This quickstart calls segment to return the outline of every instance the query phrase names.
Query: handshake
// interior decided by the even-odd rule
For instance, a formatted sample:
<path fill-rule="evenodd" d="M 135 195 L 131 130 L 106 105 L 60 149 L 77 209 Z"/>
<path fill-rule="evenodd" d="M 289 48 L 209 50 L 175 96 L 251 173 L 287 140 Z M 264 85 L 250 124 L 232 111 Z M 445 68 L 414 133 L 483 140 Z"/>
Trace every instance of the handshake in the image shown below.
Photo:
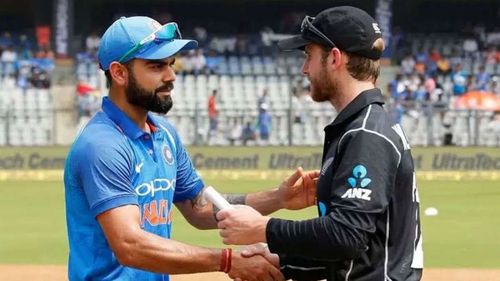
<path fill-rule="evenodd" d="M 229 270 L 220 269 L 228 274 L 231 279 L 238 280 L 258 281 L 286 280 L 280 270 L 280 263 L 279 256 L 270 252 L 266 242 L 266 231 L 267 223 L 271 218 L 263 215 L 255 209 L 246 205 L 231 205 L 216 191 L 211 187 L 207 187 L 204 193 L 206 200 L 211 202 L 221 210 L 216 215 L 219 232 L 224 244 L 231 245 L 250 245 L 233 254 Z M 277 198 L 274 202 L 280 202 L 279 208 L 295 210 L 315 205 L 316 184 L 319 173 L 317 171 L 305 173 L 299 168 L 293 175 L 282 183 L 275 193 Z M 268 202 L 264 199 L 248 205 L 257 206 L 257 209 L 266 209 L 263 204 L 270 204 L 272 200 Z M 224 255 L 221 260 L 221 264 L 227 265 Z M 271 209 L 267 210 L 271 212 L 275 210 Z"/>
<path fill-rule="evenodd" d="M 256 243 L 245 248 L 240 252 L 232 254 L 226 250 L 222 251 L 221 264 L 221 270 L 227 273 L 233 279 L 239 281 L 245 280 L 249 281 L 266 280 L 285 280 L 279 269 L 279 259 L 278 255 L 270 253 L 266 243 Z M 248 211 L 253 212 L 261 216 L 257 211 L 250 207 L 242 205 L 232 205 L 212 187 L 208 186 L 204 192 L 205 199 L 220 209 L 216 216 L 218 221 L 218 228 L 221 229 L 220 233 L 225 244 L 234 244 L 224 237 L 229 233 L 233 230 L 226 227 L 234 220 L 233 215 L 237 214 L 244 209 L 248 207 Z M 244 244 L 244 240 L 239 244 Z"/>

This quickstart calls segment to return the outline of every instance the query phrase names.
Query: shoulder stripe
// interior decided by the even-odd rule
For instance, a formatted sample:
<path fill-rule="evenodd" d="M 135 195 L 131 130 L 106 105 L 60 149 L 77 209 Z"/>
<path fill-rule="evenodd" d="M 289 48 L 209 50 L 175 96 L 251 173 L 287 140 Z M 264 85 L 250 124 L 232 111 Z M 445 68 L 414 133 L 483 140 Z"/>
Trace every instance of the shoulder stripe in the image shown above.
<path fill-rule="evenodd" d="M 173 148 L 176 155 L 177 153 L 177 149 L 176 144 L 174 138 L 167 128 L 161 124 L 158 125 L 166 132 L 166 133 L 173 146 Z"/>
<path fill-rule="evenodd" d="M 352 271 L 354 263 L 354 260 L 351 260 L 349 269 L 346 274 L 345 279 L 345 281 L 348 281 L 349 279 L 349 277 Z"/>
<path fill-rule="evenodd" d="M 289 265 L 285 265 L 280 267 L 281 271 L 282 270 L 286 268 L 288 268 L 296 270 L 306 271 L 323 270 L 327 268 L 325 267 L 304 267 Z"/>
<path fill-rule="evenodd" d="M 399 166 L 401 159 L 401 154 L 394 143 L 388 138 L 380 133 L 372 130 L 366 129 L 366 121 L 367 121 L 370 114 L 371 113 L 372 105 L 369 105 L 367 112 L 363 120 L 362 126 L 359 128 L 349 130 L 343 134 L 339 141 L 337 149 L 338 153 L 340 151 L 340 147 L 343 140 L 345 136 L 353 132 L 360 131 L 364 131 L 378 136 L 390 143 L 395 150 L 398 155 L 399 159 L 398 160 L 398 166 Z"/>
<path fill-rule="evenodd" d="M 386 232 L 385 251 L 384 271 L 384 281 L 392 281 L 390 277 L 389 277 L 387 273 L 388 271 L 388 262 L 389 258 L 388 247 L 389 240 L 390 222 L 390 211 L 388 206 L 387 211 Z"/>
<path fill-rule="evenodd" d="M 358 131 L 362 131 L 376 135 L 382 138 L 391 144 L 392 146 L 395 150 L 398 155 L 398 166 L 399 166 L 401 159 L 401 154 L 398 150 L 396 146 L 390 139 L 383 135 L 375 131 L 370 130 L 362 128 L 357 128 L 359 129 L 352 129 L 346 132 L 341 138 L 339 142 L 338 148 L 339 150 L 342 141 L 344 137 L 350 133 Z"/>
<path fill-rule="evenodd" d="M 372 106 L 373 105 L 369 105 L 367 112 L 362 124 L 362 128 L 365 128 L 366 126 L 366 122 L 371 112 Z"/>

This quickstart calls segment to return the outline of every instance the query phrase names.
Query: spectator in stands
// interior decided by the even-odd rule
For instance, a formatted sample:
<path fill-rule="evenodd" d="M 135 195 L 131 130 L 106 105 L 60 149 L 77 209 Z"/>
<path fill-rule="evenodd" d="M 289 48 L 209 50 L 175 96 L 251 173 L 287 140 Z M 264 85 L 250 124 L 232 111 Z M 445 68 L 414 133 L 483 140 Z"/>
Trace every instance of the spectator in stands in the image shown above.
<path fill-rule="evenodd" d="M 270 135 L 272 124 L 272 118 L 269 112 L 268 113 L 269 107 L 267 103 L 262 103 L 264 104 L 261 104 L 257 121 L 257 126 L 259 130 L 259 134 L 260 142 L 261 145 L 266 145 L 269 143 Z"/>
<path fill-rule="evenodd" d="M 36 54 L 35 57 L 41 59 L 52 59 L 52 61 L 55 57 L 54 53 L 50 48 L 48 44 L 44 44 L 46 45 L 41 46 L 39 50 Z"/>
<path fill-rule="evenodd" d="M 413 73 L 408 77 L 409 85 L 410 88 L 413 92 L 416 91 L 423 81 L 421 77 L 424 77 L 425 75 L 418 73 Z"/>
<path fill-rule="evenodd" d="M 251 122 L 246 122 L 245 126 L 242 131 L 241 140 L 242 138 L 242 143 L 245 147 L 247 145 L 248 141 L 255 141 L 256 139 L 256 134 L 254 129 L 252 126 Z"/>
<path fill-rule="evenodd" d="M 498 51 L 496 46 L 491 46 L 488 50 L 486 56 L 486 64 L 491 64 L 500 63 L 500 51 Z"/>
<path fill-rule="evenodd" d="M 183 73 L 184 71 L 184 57 L 181 55 L 177 55 L 176 58 L 174 66 L 173 64 L 173 68 L 175 72 L 176 73 Z"/>
<path fill-rule="evenodd" d="M 413 94 L 413 90 L 411 88 L 408 84 L 406 84 L 403 91 L 399 93 L 399 97 L 398 100 L 401 101 L 409 101 L 414 100 Z"/>
<path fill-rule="evenodd" d="M 97 33 L 98 32 L 93 32 L 89 34 L 86 39 L 86 51 L 89 56 L 93 59 L 97 58 L 96 57 L 100 42 L 100 38 Z"/>
<path fill-rule="evenodd" d="M 462 69 L 461 64 L 457 64 L 451 74 L 452 79 L 453 83 L 453 92 L 454 96 L 459 96 L 465 93 L 466 92 L 467 78 L 466 74 Z"/>
<path fill-rule="evenodd" d="M 194 39 L 198 41 L 200 49 L 201 47 L 202 49 L 206 45 L 208 37 L 208 33 L 205 27 L 197 26 L 193 28 Z"/>
<path fill-rule="evenodd" d="M 236 42 L 235 49 L 236 53 L 241 56 L 247 54 L 248 50 L 248 44 L 247 40 L 244 35 L 238 34 L 236 38 Z"/>
<path fill-rule="evenodd" d="M 29 84 L 35 88 L 42 89 L 49 89 L 51 84 L 51 81 L 49 73 L 45 70 L 38 66 L 35 65 L 31 67 L 31 75 L 29 78 Z"/>
<path fill-rule="evenodd" d="M 13 63 L 17 60 L 17 56 L 18 57 L 13 45 L 8 45 L 7 47 L 2 53 L 0 58 L 1 62 L 6 63 Z"/>
<path fill-rule="evenodd" d="M 9 46 L 13 45 L 12 36 L 9 32 L 4 32 L 0 38 L 0 49 L 6 50 Z"/>
<path fill-rule="evenodd" d="M 398 93 L 393 83 L 394 80 L 387 84 L 387 93 L 389 93 L 389 104 L 393 104 L 397 101 L 398 97 Z"/>
<path fill-rule="evenodd" d="M 264 88 L 262 94 L 257 100 L 257 109 L 259 112 L 261 108 L 262 110 L 262 105 L 265 104 L 268 108 L 270 103 L 268 95 L 268 89 L 266 88 Z"/>
<path fill-rule="evenodd" d="M 229 142 L 231 146 L 234 146 L 236 142 L 242 138 L 242 129 L 237 119 L 234 119 L 232 124 L 227 128 L 226 133 L 226 138 Z"/>
<path fill-rule="evenodd" d="M 443 56 L 436 62 L 437 68 L 437 73 L 443 75 L 447 75 L 449 74 L 451 69 L 450 62 L 447 57 Z"/>
<path fill-rule="evenodd" d="M 221 57 L 216 54 L 218 53 L 214 50 L 209 50 L 207 55 L 206 58 L 206 65 L 208 74 L 213 74 L 218 73 L 219 67 L 219 66 L 221 63 Z"/>
<path fill-rule="evenodd" d="M 192 58 L 193 68 L 193 73 L 196 75 L 203 73 L 205 73 L 206 64 L 206 60 L 202 49 L 197 49 L 195 52 L 195 53 Z"/>
<path fill-rule="evenodd" d="M 426 70 L 427 60 L 428 62 L 428 56 L 427 52 L 423 49 L 422 49 L 416 54 L 415 58 L 416 62 L 414 67 L 416 72 L 419 73 L 424 74 Z"/>
<path fill-rule="evenodd" d="M 404 89 L 403 80 L 403 76 L 401 73 L 397 73 L 395 77 L 389 84 L 389 92 L 387 93 L 390 93 L 392 99 L 395 101 L 399 100 L 399 93 L 403 91 Z"/>
<path fill-rule="evenodd" d="M 476 75 L 475 80 L 475 88 L 478 90 L 482 91 L 486 91 L 491 80 L 490 74 L 485 71 L 485 67 L 486 66 L 482 65 L 479 67 L 479 71 Z"/>
<path fill-rule="evenodd" d="M 494 94 L 496 94 L 499 99 L 500 99 L 500 86 L 498 82 L 499 79 L 500 81 L 500 78 L 496 77 L 495 77 L 490 84 L 489 87 L 488 91 Z"/>
<path fill-rule="evenodd" d="M 391 114 L 395 122 L 401 124 L 402 118 L 404 115 L 405 110 L 401 102 L 397 101 L 398 102 L 395 102 L 391 112 L 393 114 Z"/>
<path fill-rule="evenodd" d="M 416 63 L 414 57 L 410 54 L 409 54 L 402 60 L 401 65 L 402 73 L 407 75 L 413 73 L 414 69 Z"/>
<path fill-rule="evenodd" d="M 441 59 L 441 55 L 437 49 L 432 49 L 430 53 L 429 59 L 432 61 L 436 62 L 440 60 Z"/>
<path fill-rule="evenodd" d="M 33 57 L 32 52 L 32 44 L 28 37 L 24 34 L 21 34 L 19 37 L 18 48 L 18 58 L 22 60 L 27 60 L 32 58 Z"/>
<path fill-rule="evenodd" d="M 477 40 L 472 37 L 468 37 L 470 38 L 465 39 L 463 43 L 463 49 L 465 57 L 471 57 L 469 58 L 476 57 L 478 50 L 478 45 Z"/>
<path fill-rule="evenodd" d="M 466 92 L 474 91 L 477 90 L 476 81 L 475 76 L 471 74 L 467 76 L 466 88 Z"/>
<path fill-rule="evenodd" d="M 78 109 L 79 117 L 80 119 L 86 116 L 90 116 L 91 114 L 91 110 L 92 106 L 93 98 L 91 94 L 95 89 L 90 85 L 87 83 L 83 81 L 79 81 L 77 84 L 76 89 L 76 95 L 77 93 L 76 100 Z"/>
<path fill-rule="evenodd" d="M 209 97 L 208 102 L 208 109 L 209 127 L 207 139 L 207 143 L 210 145 L 211 143 L 215 138 L 217 134 L 218 122 L 218 114 L 216 97 L 218 92 L 216 89 L 214 89 L 211 96 Z"/>
<path fill-rule="evenodd" d="M 425 80 L 424 84 L 426 95 L 426 100 L 430 100 L 433 93 L 436 88 L 436 82 L 435 75 L 429 75 Z"/>
<path fill-rule="evenodd" d="M 486 29 L 484 25 L 480 24 L 476 25 L 475 25 L 472 30 L 473 35 L 475 38 L 479 48 L 477 49 L 484 49 L 486 42 L 487 37 L 486 34 Z"/>
<path fill-rule="evenodd" d="M 19 62 L 18 66 L 17 79 L 17 86 L 24 90 L 25 92 L 30 86 L 31 66 L 31 65 L 28 61 L 24 60 Z"/>
<path fill-rule="evenodd" d="M 195 63 L 195 57 L 194 59 L 195 52 L 194 50 L 190 50 L 183 58 L 183 70 L 185 74 L 192 74 L 194 73 Z"/>
<path fill-rule="evenodd" d="M 500 27 L 497 26 L 493 31 L 487 34 L 487 40 L 486 38 L 487 44 L 491 45 L 495 45 L 500 46 Z"/>
<path fill-rule="evenodd" d="M 457 49 L 459 48 L 455 48 L 449 60 L 450 62 L 450 64 L 453 68 L 456 67 L 457 64 L 461 64 L 462 60 L 461 53 L 461 51 Z"/>
<path fill-rule="evenodd" d="M 426 90 L 426 86 L 424 82 L 425 78 L 422 74 L 418 77 L 420 78 L 416 88 L 414 92 L 414 95 L 412 99 L 418 102 L 423 102 L 428 100 L 428 95 Z"/>
<path fill-rule="evenodd" d="M 296 124 L 302 124 L 302 125 L 307 123 L 309 109 L 308 106 L 312 101 L 311 96 L 310 98 L 309 91 L 310 93 L 309 87 L 303 89 L 298 91 L 294 91 L 292 96 L 292 100 L 293 118 L 294 118 L 293 122 Z"/>

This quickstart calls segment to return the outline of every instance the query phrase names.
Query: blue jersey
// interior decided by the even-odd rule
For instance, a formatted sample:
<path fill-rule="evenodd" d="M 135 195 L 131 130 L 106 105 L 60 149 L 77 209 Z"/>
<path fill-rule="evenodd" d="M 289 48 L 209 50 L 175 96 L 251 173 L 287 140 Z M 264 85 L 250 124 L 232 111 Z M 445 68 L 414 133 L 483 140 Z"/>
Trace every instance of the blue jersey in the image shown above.
<path fill-rule="evenodd" d="M 68 272 L 70 280 L 169 280 L 168 275 L 152 273 L 121 265 L 112 251 L 98 222 L 96 216 L 110 209 L 125 205 L 138 205 L 141 213 L 141 226 L 144 230 L 166 238 L 170 238 L 172 204 L 194 198 L 204 186 L 175 130 L 165 119 L 152 115 L 148 115 L 148 123 L 152 129 L 152 134 L 143 131 L 123 112 L 107 98 L 104 98 L 102 108 L 90 121 L 77 138 L 70 150 L 67 158 L 64 175 L 67 225 L 70 252 L 69 257 Z"/>

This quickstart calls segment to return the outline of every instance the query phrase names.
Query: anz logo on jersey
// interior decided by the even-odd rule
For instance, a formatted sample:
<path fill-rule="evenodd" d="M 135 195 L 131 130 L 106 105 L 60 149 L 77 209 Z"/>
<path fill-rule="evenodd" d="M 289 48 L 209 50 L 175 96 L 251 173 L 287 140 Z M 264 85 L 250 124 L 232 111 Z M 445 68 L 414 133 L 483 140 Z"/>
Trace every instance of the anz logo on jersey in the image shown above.
<path fill-rule="evenodd" d="M 352 198 L 364 200 L 368 201 L 372 200 L 370 196 L 373 191 L 366 188 L 371 183 L 371 179 L 367 177 L 367 169 L 362 165 L 357 165 L 353 168 L 352 177 L 347 178 L 347 182 L 351 187 L 343 194 L 341 198 L 347 198 L 352 199 Z"/>

